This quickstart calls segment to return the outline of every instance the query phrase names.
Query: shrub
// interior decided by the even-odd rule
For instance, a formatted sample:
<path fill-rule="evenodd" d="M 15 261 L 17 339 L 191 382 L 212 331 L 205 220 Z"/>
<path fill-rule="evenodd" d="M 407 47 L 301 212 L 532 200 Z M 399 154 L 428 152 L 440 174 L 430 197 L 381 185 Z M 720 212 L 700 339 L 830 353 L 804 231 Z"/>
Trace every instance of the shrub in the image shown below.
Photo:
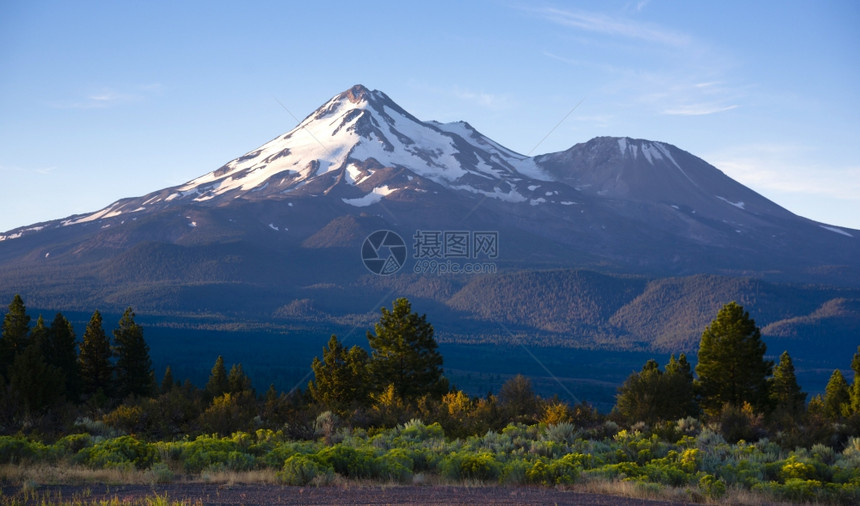
<path fill-rule="evenodd" d="M 306 485 L 313 481 L 324 483 L 330 481 L 334 471 L 329 467 L 324 466 L 305 455 L 297 454 L 288 458 L 284 463 L 282 470 L 278 474 L 278 478 L 286 484 L 295 486 Z"/>
<path fill-rule="evenodd" d="M 757 484 L 753 486 L 753 490 L 766 493 L 778 499 L 797 503 L 804 502 L 813 502 L 823 491 L 822 482 L 815 480 L 806 480 L 799 478 L 790 478 L 783 484 L 776 482 L 766 482 Z"/>
<path fill-rule="evenodd" d="M 721 479 L 709 474 L 704 474 L 699 480 L 698 485 L 704 496 L 710 499 L 714 500 L 722 498 L 726 492 L 726 483 Z"/>
<path fill-rule="evenodd" d="M 548 464 L 542 460 L 538 460 L 533 463 L 531 467 L 526 470 L 525 477 L 528 483 L 548 485 L 573 484 L 578 479 L 581 469 L 575 456 L 571 455 L 567 455 L 559 459 L 551 461 Z"/>
<path fill-rule="evenodd" d="M 385 479 L 405 483 L 412 479 L 413 473 L 413 460 L 405 449 L 399 448 L 394 448 L 375 460 L 375 464 L 376 472 L 376 476 L 381 479 Z"/>
<path fill-rule="evenodd" d="M 206 469 L 217 470 L 243 471 L 253 469 L 256 465 L 256 459 L 251 455 L 241 450 L 243 446 L 249 446 L 250 442 L 245 440 L 241 435 L 235 435 L 231 438 L 219 438 L 212 436 L 198 436 L 195 440 L 182 443 L 181 459 L 186 471 L 194 473 L 202 471 Z"/>
<path fill-rule="evenodd" d="M 500 482 L 504 484 L 515 485 L 525 484 L 527 481 L 527 473 L 530 468 L 530 464 L 523 460 L 517 459 L 505 463 L 502 468 L 500 474 Z"/>
<path fill-rule="evenodd" d="M 486 452 L 479 453 L 453 453 L 442 460 L 441 465 L 442 476 L 454 480 L 465 480 L 469 479 L 483 481 L 490 481 L 498 478 L 501 470 L 501 465 L 496 460 L 493 454 Z"/>
<path fill-rule="evenodd" d="M 554 425 L 549 425 L 546 429 L 544 437 L 549 441 L 559 443 L 572 444 L 577 438 L 579 434 L 574 424 L 567 422 L 560 422 Z"/>
<path fill-rule="evenodd" d="M 153 447 L 130 436 L 122 436 L 117 438 L 107 440 L 84 449 L 78 454 L 84 464 L 94 468 L 147 469 L 158 459 L 157 452 Z"/>
<path fill-rule="evenodd" d="M 53 446 L 59 451 L 67 455 L 73 455 L 78 453 L 83 449 L 92 445 L 94 440 L 90 434 L 83 433 L 81 434 L 70 434 L 63 437 L 56 442 Z"/>
<path fill-rule="evenodd" d="M 316 460 L 324 466 L 332 469 L 337 473 L 345 477 L 356 478 L 370 478 L 374 476 L 374 466 L 375 456 L 372 450 L 366 449 L 357 449 L 340 445 L 323 449 L 316 456 Z"/>
<path fill-rule="evenodd" d="M 34 460 L 38 460 L 45 457 L 48 453 L 47 447 L 39 442 L 31 441 L 25 438 L 17 436 L 0 436 L 0 463 L 19 463 L 23 461 Z"/>
<path fill-rule="evenodd" d="M 780 478 L 786 482 L 792 479 L 799 479 L 806 480 L 815 477 L 815 468 L 813 465 L 799 461 L 796 456 L 793 455 L 788 458 L 782 466 L 780 472 Z"/>
<path fill-rule="evenodd" d="M 394 430 L 397 438 L 403 441 L 419 443 L 434 440 L 442 440 L 445 436 L 442 426 L 437 421 L 430 425 L 425 425 L 421 420 L 413 419 Z"/>

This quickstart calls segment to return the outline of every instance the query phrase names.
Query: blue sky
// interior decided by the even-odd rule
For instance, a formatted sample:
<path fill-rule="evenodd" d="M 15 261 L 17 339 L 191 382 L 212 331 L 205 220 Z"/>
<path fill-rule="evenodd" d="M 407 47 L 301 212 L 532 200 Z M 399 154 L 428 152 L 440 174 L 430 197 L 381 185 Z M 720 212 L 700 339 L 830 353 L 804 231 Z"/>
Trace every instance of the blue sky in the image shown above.
<path fill-rule="evenodd" d="M 330 97 L 357 83 L 381 90 L 421 120 L 464 121 L 516 152 L 536 154 L 558 151 L 600 135 L 627 136 L 668 142 L 701 157 L 742 183 L 796 213 L 826 223 L 860 229 L 860 1 L 657 1 L 543 2 L 510 1 L 430 2 L 59 2 L 0 0 L 0 230 L 98 209 L 122 197 L 136 196 L 193 179 L 285 132 Z"/>

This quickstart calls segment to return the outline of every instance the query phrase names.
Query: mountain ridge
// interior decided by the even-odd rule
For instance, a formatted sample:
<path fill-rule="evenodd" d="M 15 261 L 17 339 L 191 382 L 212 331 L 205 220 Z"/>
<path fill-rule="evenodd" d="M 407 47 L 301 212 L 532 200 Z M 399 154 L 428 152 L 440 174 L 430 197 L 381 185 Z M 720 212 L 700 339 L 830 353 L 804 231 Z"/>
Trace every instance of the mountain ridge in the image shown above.
<path fill-rule="evenodd" d="M 237 321 L 284 315 L 294 319 L 352 321 L 369 302 L 396 293 L 415 296 L 467 328 L 486 328 L 501 322 L 527 332 L 551 333 L 557 339 L 586 343 L 605 335 L 626 343 L 649 343 L 661 349 L 690 345 L 692 328 L 676 321 L 668 326 L 643 313 L 695 315 L 695 325 L 703 315 L 684 304 L 714 305 L 708 283 L 727 296 L 743 296 L 736 279 L 754 279 L 776 284 L 794 295 L 778 298 L 781 309 L 768 309 L 768 322 L 781 335 L 795 335 L 799 326 L 821 321 L 843 329 L 853 326 L 860 275 L 860 231 L 830 226 L 799 217 L 741 185 L 705 161 L 668 143 L 625 137 L 597 137 L 563 151 L 529 157 L 505 148 L 464 122 L 443 123 L 418 120 L 383 93 L 357 85 L 329 99 L 288 132 L 184 184 L 117 201 L 100 210 L 14 229 L 0 236 L 0 298 L 20 292 L 39 307 L 133 306 L 165 314 L 217 313 Z M 414 244 L 419 231 L 497 233 L 498 257 L 458 256 L 454 261 L 492 263 L 497 275 L 421 275 Z M 398 274 L 379 278 L 362 264 L 360 243 L 376 229 L 399 233 L 412 254 Z M 615 286 L 633 298 L 623 304 L 602 285 Z M 810 308 L 794 300 L 815 292 L 816 307 Z M 846 302 L 830 304 L 831 314 L 813 310 L 841 297 Z M 813 292 L 789 287 L 814 284 Z M 687 303 L 671 294 L 686 293 Z M 438 265 L 453 258 L 432 258 Z"/>

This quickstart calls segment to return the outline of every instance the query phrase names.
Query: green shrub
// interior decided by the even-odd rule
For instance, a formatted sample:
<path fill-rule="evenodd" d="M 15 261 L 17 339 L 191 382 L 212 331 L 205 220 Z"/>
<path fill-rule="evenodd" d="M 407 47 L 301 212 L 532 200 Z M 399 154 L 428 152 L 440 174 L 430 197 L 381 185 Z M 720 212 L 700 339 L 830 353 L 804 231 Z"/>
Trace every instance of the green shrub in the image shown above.
<path fill-rule="evenodd" d="M 681 469 L 679 463 L 672 462 L 667 459 L 656 459 L 642 466 L 642 471 L 649 481 L 656 483 L 679 487 L 690 482 L 693 476 Z"/>
<path fill-rule="evenodd" d="M 155 448 L 130 436 L 123 436 L 98 443 L 90 447 L 82 449 L 78 455 L 84 464 L 94 468 L 114 468 L 129 469 L 133 468 L 142 469 L 148 468 L 159 458 Z"/>
<path fill-rule="evenodd" d="M 702 493 L 706 498 L 714 500 L 722 498 L 726 493 L 726 482 L 710 474 L 705 474 L 699 479 L 698 486 Z"/>
<path fill-rule="evenodd" d="M 571 456 L 567 456 L 547 463 L 542 459 L 534 462 L 525 472 L 525 479 L 527 483 L 547 485 L 552 485 L 573 484 L 578 479 L 581 469 L 574 458 L 568 458 Z"/>
<path fill-rule="evenodd" d="M 173 481 L 175 477 L 175 475 L 165 462 L 157 462 L 151 467 L 150 471 L 152 478 L 153 482 L 158 483 L 169 483 Z"/>
<path fill-rule="evenodd" d="M 530 464 L 523 460 L 518 459 L 507 462 L 503 465 L 500 474 L 500 482 L 504 484 L 513 485 L 521 485 L 527 483 L 527 473 L 530 468 Z"/>
<path fill-rule="evenodd" d="M 297 454 L 288 458 L 284 463 L 282 470 L 278 474 L 278 478 L 286 484 L 295 486 L 306 485 L 312 482 L 326 482 L 330 480 L 333 474 L 333 470 L 329 467 L 324 466 L 314 460 L 306 455 Z"/>
<path fill-rule="evenodd" d="M 385 454 L 377 458 L 374 464 L 376 469 L 375 476 L 380 479 L 389 480 L 405 483 L 412 479 L 414 462 L 407 450 L 400 448 L 395 448 L 390 450 Z"/>
<path fill-rule="evenodd" d="M 502 466 L 496 460 L 494 455 L 488 452 L 474 453 L 461 452 L 463 453 L 454 453 L 444 458 L 440 464 L 442 476 L 452 480 L 470 480 L 489 481 L 496 480 L 499 476 Z"/>
<path fill-rule="evenodd" d="M 59 453 L 67 455 L 75 455 L 85 448 L 93 445 L 94 441 L 90 434 L 82 433 L 77 434 L 69 434 L 56 441 L 53 446 Z"/>
<path fill-rule="evenodd" d="M 783 484 L 776 482 L 766 482 L 757 484 L 753 487 L 753 490 L 766 493 L 779 500 L 789 501 L 797 503 L 802 502 L 811 502 L 817 499 L 819 495 L 823 492 L 822 482 L 815 480 L 806 480 L 799 478 L 790 478 Z"/>
<path fill-rule="evenodd" d="M 780 477 L 782 481 L 787 482 L 788 480 L 795 479 L 807 480 L 815 477 L 815 467 L 811 464 L 799 461 L 796 456 L 793 455 L 788 458 L 782 466 L 780 472 Z"/>
<path fill-rule="evenodd" d="M 0 436 L 0 463 L 19 463 L 25 461 L 37 461 L 48 456 L 49 452 L 47 447 L 43 444 L 35 441 L 31 441 L 25 438 L 16 436 Z"/>
<path fill-rule="evenodd" d="M 269 451 L 258 457 L 259 464 L 269 468 L 280 469 L 283 465 L 286 459 L 296 454 L 309 454 L 317 452 L 321 445 L 315 441 L 299 441 L 297 442 L 283 442 L 275 445 Z"/>
<path fill-rule="evenodd" d="M 243 447 L 248 447 L 250 442 L 244 441 L 242 437 L 220 438 L 212 436 L 200 436 L 194 440 L 182 443 L 182 452 L 180 457 L 187 472 L 197 473 L 207 469 L 214 470 L 224 470 L 241 471 L 253 469 L 256 465 L 256 458 L 242 450 Z"/>
<path fill-rule="evenodd" d="M 373 451 L 369 449 L 356 449 L 338 444 L 332 447 L 326 448 L 317 453 L 316 458 L 323 466 L 331 468 L 337 473 L 345 477 L 356 478 L 370 478 L 374 476 L 374 466 L 375 456 Z"/>

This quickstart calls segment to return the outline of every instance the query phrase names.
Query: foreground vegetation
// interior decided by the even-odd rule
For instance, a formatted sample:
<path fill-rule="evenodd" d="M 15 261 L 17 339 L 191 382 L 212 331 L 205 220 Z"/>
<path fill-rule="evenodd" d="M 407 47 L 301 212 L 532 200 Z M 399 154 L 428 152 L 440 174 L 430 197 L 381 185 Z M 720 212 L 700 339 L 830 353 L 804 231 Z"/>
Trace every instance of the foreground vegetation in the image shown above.
<path fill-rule="evenodd" d="M 347 350 L 335 335 L 311 365 L 313 376 L 306 389 L 282 393 L 271 387 L 260 397 L 239 363 L 227 370 L 223 357 L 217 357 L 205 388 L 175 381 L 169 368 L 157 387 L 143 334 L 129 307 L 110 340 L 105 333 L 97 310 L 79 344 L 70 325 L 59 313 L 49 327 L 40 318 L 32 329 L 21 298 L 16 296 L 4 320 L 0 354 L 0 483 L 28 488 L 44 483 L 123 482 L 167 483 L 219 479 L 298 485 L 324 485 L 358 480 L 391 483 L 542 485 L 698 501 L 756 502 L 760 500 L 860 504 L 860 348 L 850 364 L 855 373 L 853 385 L 837 369 L 825 393 L 808 401 L 797 383 L 790 355 L 783 353 L 777 365 L 765 358 L 766 349 L 754 320 L 736 303 L 727 304 L 703 333 L 695 372 L 684 355 L 672 357 L 663 369 L 651 359 L 620 387 L 614 411 L 602 415 L 586 403 L 572 404 L 536 396 L 528 379 L 519 375 L 502 385 L 498 393 L 476 398 L 448 385 L 431 325 L 404 299 L 398 299 L 367 335 L 370 352 L 357 345 Z"/>
<path fill-rule="evenodd" d="M 105 425 L 93 422 L 80 427 L 90 430 L 64 437 L 49 445 L 20 436 L 0 436 L 0 476 L 6 482 L 26 477 L 39 483 L 68 480 L 110 480 L 160 483 L 192 479 L 218 479 L 219 475 L 245 476 L 249 479 L 289 485 L 328 485 L 345 479 L 382 481 L 388 483 L 472 483 L 590 487 L 649 496 L 699 501 L 753 497 L 795 502 L 805 501 L 856 504 L 860 501 L 860 438 L 852 438 L 841 453 L 822 445 L 787 451 L 768 439 L 730 444 L 719 434 L 690 418 L 649 428 L 621 429 L 610 420 L 586 427 L 565 421 L 557 424 L 510 424 L 501 430 L 464 438 L 447 438 L 441 425 L 413 420 L 393 428 L 370 431 L 345 427 L 328 411 L 316 419 L 317 439 L 295 440 L 278 431 L 237 432 L 229 436 L 204 435 L 172 441 L 146 441 L 130 435 L 112 436 Z"/>

